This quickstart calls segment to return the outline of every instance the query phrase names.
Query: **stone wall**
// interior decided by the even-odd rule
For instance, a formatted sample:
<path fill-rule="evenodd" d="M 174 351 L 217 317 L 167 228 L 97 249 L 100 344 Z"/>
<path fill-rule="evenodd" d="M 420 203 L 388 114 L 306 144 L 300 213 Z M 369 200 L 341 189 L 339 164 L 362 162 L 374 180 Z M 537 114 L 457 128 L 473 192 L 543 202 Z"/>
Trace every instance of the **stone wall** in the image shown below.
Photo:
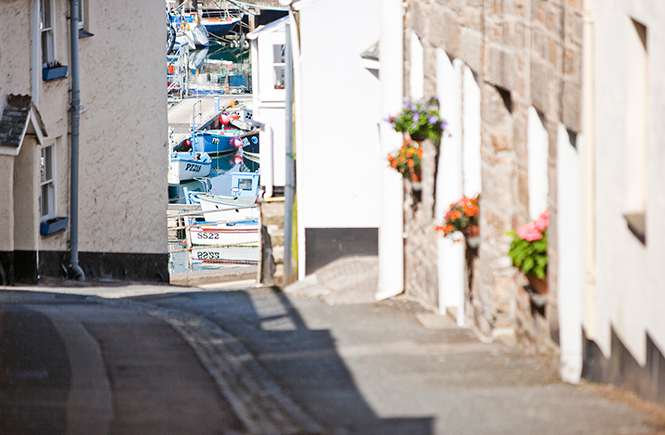
<path fill-rule="evenodd" d="M 435 208 L 434 199 L 435 174 L 438 148 L 428 140 L 421 143 L 423 154 L 421 167 L 422 179 L 421 183 L 413 183 L 409 180 L 404 180 L 404 217 L 406 238 L 404 247 L 405 269 L 405 291 L 408 296 L 417 300 L 426 307 L 433 310 L 439 310 L 437 265 L 438 259 L 436 225 L 434 213 Z"/>
<path fill-rule="evenodd" d="M 549 351 L 557 337 L 556 271 L 558 254 L 556 243 L 556 161 L 557 129 L 561 122 L 571 133 L 580 131 L 582 29 L 581 0 L 408 0 L 405 18 L 405 47 L 409 47 L 409 40 L 412 30 L 420 39 L 425 53 L 424 80 L 425 96 L 436 92 L 436 49 L 441 48 L 447 55 L 461 60 L 478 75 L 481 92 L 481 119 L 482 187 L 480 230 L 482 240 L 474 266 L 474 282 L 470 283 L 468 316 L 483 335 L 510 343 L 518 341 L 527 347 Z M 546 309 L 539 311 L 534 309 L 524 288 L 526 281 L 512 266 L 507 254 L 511 240 L 504 233 L 529 221 L 529 208 L 527 134 L 529 106 L 534 107 L 544 121 L 549 141 L 549 159 L 550 261 L 549 265 L 550 293 Z M 435 238 L 424 237 L 419 241 L 416 235 L 422 219 L 419 208 L 413 215 L 405 212 L 407 237 L 407 291 L 430 281 L 424 270 L 409 266 L 411 256 L 430 259 L 429 252 L 435 249 Z M 428 307 L 432 302 L 430 291 L 412 291 Z M 405 95 L 409 95 L 409 53 L 405 52 Z M 423 191 L 423 205 L 427 202 L 427 192 Z"/>

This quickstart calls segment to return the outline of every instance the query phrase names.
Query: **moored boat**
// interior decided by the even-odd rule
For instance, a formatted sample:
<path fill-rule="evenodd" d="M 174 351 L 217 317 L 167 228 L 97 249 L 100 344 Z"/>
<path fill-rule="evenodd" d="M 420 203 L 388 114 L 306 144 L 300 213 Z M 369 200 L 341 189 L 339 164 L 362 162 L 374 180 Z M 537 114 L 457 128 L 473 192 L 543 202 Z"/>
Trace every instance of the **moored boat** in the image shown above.
<path fill-rule="evenodd" d="M 241 133 L 237 130 L 207 130 L 196 132 L 192 141 L 192 146 L 195 151 L 200 152 L 205 152 L 209 154 L 214 155 L 233 152 L 237 149 L 233 141 Z"/>
<path fill-rule="evenodd" d="M 208 17 L 203 17 L 201 21 L 203 25 L 209 34 L 217 37 L 221 37 L 229 33 L 236 24 L 240 22 L 241 18 L 239 17 L 232 17 L 227 17 L 222 18 Z"/>
<path fill-rule="evenodd" d="M 259 232 L 258 221 L 253 220 L 251 221 L 242 222 L 231 224 L 210 224 L 204 223 L 191 227 L 190 231 L 191 237 L 191 243 L 195 245 L 218 246 L 256 246 L 259 242 Z"/>
<path fill-rule="evenodd" d="M 212 165 L 212 159 L 206 152 L 174 152 L 170 154 L 170 171 L 172 176 L 180 181 L 193 179 L 199 177 L 205 177 L 209 175 Z"/>
<path fill-rule="evenodd" d="M 199 193 L 193 195 L 200 203 L 206 221 L 210 222 L 231 223 L 242 221 L 258 221 L 259 217 L 259 210 L 256 201 L 256 197 L 248 196 L 231 196 L 215 195 L 208 193 Z"/>

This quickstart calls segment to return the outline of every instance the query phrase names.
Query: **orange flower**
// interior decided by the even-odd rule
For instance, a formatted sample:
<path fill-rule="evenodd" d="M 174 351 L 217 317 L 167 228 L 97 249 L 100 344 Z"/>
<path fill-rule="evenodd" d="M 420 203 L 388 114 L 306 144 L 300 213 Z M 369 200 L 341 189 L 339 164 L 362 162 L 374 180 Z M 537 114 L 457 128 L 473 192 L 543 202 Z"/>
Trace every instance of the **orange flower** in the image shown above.
<path fill-rule="evenodd" d="M 458 219 L 462 216 L 460 211 L 456 209 L 455 209 L 451 211 L 451 217 L 453 221 L 454 220 Z"/>
<path fill-rule="evenodd" d="M 392 160 L 390 164 L 391 167 L 393 168 L 397 168 L 398 163 L 397 160 Z"/>
<path fill-rule="evenodd" d="M 422 158 L 423 150 L 422 148 L 418 148 L 417 151 L 418 156 Z"/>
<path fill-rule="evenodd" d="M 413 151 L 412 150 L 408 150 L 406 154 L 406 155 L 408 158 L 412 157 L 413 153 Z"/>
<path fill-rule="evenodd" d="M 414 161 L 411 159 L 410 158 L 407 162 L 408 167 L 413 167 L 414 165 Z"/>

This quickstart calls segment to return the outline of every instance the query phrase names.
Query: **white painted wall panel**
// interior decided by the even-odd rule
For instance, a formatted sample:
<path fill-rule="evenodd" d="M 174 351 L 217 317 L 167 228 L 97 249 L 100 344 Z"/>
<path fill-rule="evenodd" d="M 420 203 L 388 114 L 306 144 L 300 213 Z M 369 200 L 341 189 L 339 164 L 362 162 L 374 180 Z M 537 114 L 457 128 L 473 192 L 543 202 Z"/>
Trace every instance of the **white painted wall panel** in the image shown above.
<path fill-rule="evenodd" d="M 540 117 L 535 108 L 530 107 L 528 117 L 528 181 L 529 203 L 529 212 L 532 219 L 537 219 L 541 213 L 545 211 L 548 207 L 548 138 L 547 131 Z"/>
<path fill-rule="evenodd" d="M 463 194 L 468 197 L 473 197 L 482 192 L 481 191 L 481 99 L 480 88 L 472 70 L 465 66 L 463 73 L 463 129 L 464 133 L 463 138 Z"/>
<path fill-rule="evenodd" d="M 584 268 L 585 264 L 584 233 L 583 229 L 585 206 L 584 202 L 583 169 L 578 150 L 572 145 L 566 127 L 559 124 L 557 138 L 557 150 L 558 160 L 557 164 L 558 222 L 558 245 L 560 253 L 558 267 L 558 310 L 560 330 L 561 362 L 560 371 L 563 379 L 570 382 L 579 382 L 582 368 L 582 309 L 585 292 Z M 582 138 L 578 137 L 577 146 Z"/>
<path fill-rule="evenodd" d="M 460 199 L 463 193 L 462 124 L 462 73 L 463 65 L 460 60 L 451 61 L 443 50 L 437 49 L 437 92 L 440 103 L 440 116 L 447 121 L 448 125 L 442 139 L 440 156 L 438 164 L 436 214 L 438 221 L 442 224 L 444 214 L 448 209 L 450 204 Z M 447 307 L 458 307 L 458 321 L 463 320 L 462 310 L 464 305 L 464 281 L 465 253 L 464 244 L 455 242 L 446 238 L 440 233 L 438 237 L 439 309 L 443 315 Z"/>
<path fill-rule="evenodd" d="M 302 105 L 299 109 L 302 121 L 302 141 L 298 155 L 300 171 L 297 175 L 299 208 L 298 225 L 307 228 L 336 227 L 378 227 L 380 220 L 380 172 L 387 163 L 380 149 L 379 132 L 381 95 L 379 79 L 362 65 L 361 53 L 377 41 L 380 35 L 380 20 L 377 14 L 382 3 L 378 0 L 356 2 L 348 0 L 344 2 L 322 1 L 303 3 L 301 13 L 302 95 Z M 344 22 L 354 32 L 339 32 L 339 22 Z M 347 10 L 354 10 L 354 14 L 348 14 Z"/>

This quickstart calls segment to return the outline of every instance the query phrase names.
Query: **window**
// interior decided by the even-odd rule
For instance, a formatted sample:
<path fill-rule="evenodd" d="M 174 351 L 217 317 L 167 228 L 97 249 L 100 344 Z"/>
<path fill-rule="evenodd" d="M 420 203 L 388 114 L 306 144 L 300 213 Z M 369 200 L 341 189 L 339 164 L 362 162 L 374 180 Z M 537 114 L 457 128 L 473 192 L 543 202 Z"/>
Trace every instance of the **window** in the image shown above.
<path fill-rule="evenodd" d="M 285 61 L 284 44 L 274 44 L 273 47 L 273 68 L 274 66 L 273 79 L 274 89 L 284 89 L 284 81 Z"/>
<path fill-rule="evenodd" d="M 84 0 L 79 0 L 78 3 L 78 28 L 81 30 L 85 28 L 85 14 L 84 16 L 85 9 L 84 4 Z"/>
<path fill-rule="evenodd" d="M 47 220 L 56 216 L 55 203 L 55 179 L 54 152 L 55 146 L 51 145 L 47 146 L 41 148 L 40 169 L 40 175 L 41 195 L 40 200 L 41 216 L 41 220 Z"/>
<path fill-rule="evenodd" d="M 55 52 L 54 33 L 54 19 L 53 0 L 44 0 L 40 2 L 41 8 L 40 19 L 41 41 L 42 59 L 43 67 L 56 60 Z"/>

